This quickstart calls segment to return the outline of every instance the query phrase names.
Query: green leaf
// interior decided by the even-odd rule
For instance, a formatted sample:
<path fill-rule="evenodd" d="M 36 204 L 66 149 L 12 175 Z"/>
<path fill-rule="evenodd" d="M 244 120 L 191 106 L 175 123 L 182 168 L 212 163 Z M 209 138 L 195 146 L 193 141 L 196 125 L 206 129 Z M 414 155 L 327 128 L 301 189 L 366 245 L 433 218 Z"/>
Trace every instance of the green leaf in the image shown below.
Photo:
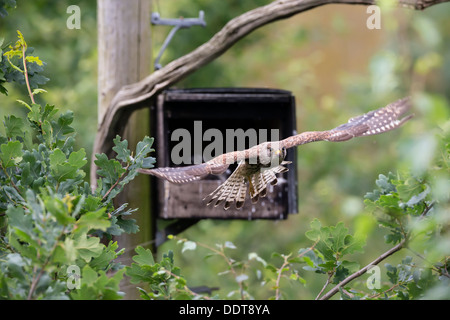
<path fill-rule="evenodd" d="M 89 195 L 86 199 L 84 205 L 84 209 L 88 211 L 94 211 L 101 207 L 101 198 L 95 197 L 93 195 Z"/>
<path fill-rule="evenodd" d="M 40 93 L 46 93 L 47 91 L 43 89 L 37 88 L 38 89 L 34 89 L 32 93 L 34 94 L 32 95 L 36 95 Z"/>
<path fill-rule="evenodd" d="M 405 180 L 394 180 L 393 182 L 396 186 L 397 191 L 399 197 L 401 201 L 406 203 L 411 200 L 411 198 L 418 195 L 424 191 L 426 187 L 423 183 L 419 182 L 417 179 L 410 177 Z M 427 194 L 424 194 L 423 197 L 424 198 Z"/>
<path fill-rule="evenodd" d="M 129 151 L 128 148 L 128 141 L 126 140 L 120 141 L 121 137 L 117 135 L 115 139 L 113 141 L 115 145 L 112 149 L 117 153 L 117 154 L 116 158 L 124 162 L 128 162 L 131 155 L 130 149 Z"/>
<path fill-rule="evenodd" d="M 15 253 L 11 253 L 6 256 L 6 265 L 8 272 L 10 276 L 17 279 L 21 281 L 27 280 L 28 275 L 25 273 L 24 268 L 25 267 L 27 263 L 26 262 L 20 254 Z"/>
<path fill-rule="evenodd" d="M 123 253 L 124 249 L 120 250 L 117 253 L 116 251 L 118 248 L 117 240 L 116 242 L 110 241 L 107 247 L 104 247 L 104 249 L 102 253 L 97 257 L 93 258 L 89 264 L 90 266 L 96 270 L 103 270 L 107 271 L 115 265 L 116 264 L 112 261 L 115 259 Z"/>
<path fill-rule="evenodd" d="M 43 66 L 43 62 L 41 61 L 39 57 L 30 56 L 26 56 L 26 61 L 31 63 L 35 63 L 40 66 Z"/>
<path fill-rule="evenodd" d="M 30 121 L 36 123 L 41 123 L 41 106 L 36 104 L 31 105 L 31 109 L 27 116 Z"/>
<path fill-rule="evenodd" d="M 54 197 L 49 197 L 45 199 L 44 198 L 44 203 L 47 210 L 55 217 L 58 222 L 59 223 L 65 226 L 76 221 L 75 220 L 71 215 L 69 210 L 65 202 L 64 201 L 58 198 Z"/>
<path fill-rule="evenodd" d="M 100 243 L 100 239 L 96 237 L 87 237 L 86 233 L 75 234 L 74 239 L 74 246 L 78 252 L 80 257 L 86 262 L 90 262 L 92 258 L 98 257 L 103 251 L 104 245 Z"/>
<path fill-rule="evenodd" d="M 114 273 L 113 277 L 108 277 L 104 271 L 99 271 L 98 273 L 88 265 L 83 267 L 81 278 L 81 288 L 71 292 L 71 297 L 76 300 L 115 300 L 123 298 L 119 291 L 119 283 L 123 277 L 124 269 L 120 270 Z"/>
<path fill-rule="evenodd" d="M 58 109 L 55 108 L 55 106 L 46 104 L 41 112 L 42 107 L 40 106 L 39 105 L 39 109 L 42 115 L 41 116 L 43 120 L 48 120 L 52 122 L 58 112 Z"/>
<path fill-rule="evenodd" d="M 155 150 L 150 147 L 153 145 L 154 139 L 147 136 L 145 136 L 143 140 L 137 143 L 136 152 L 136 157 L 143 157 L 149 153 L 154 151 Z"/>
<path fill-rule="evenodd" d="M 126 267 L 126 275 L 130 277 L 130 282 L 134 284 L 148 281 L 152 278 L 154 273 L 154 269 L 152 268 L 146 267 L 142 267 L 137 264 L 133 263 L 130 267 Z"/>
<path fill-rule="evenodd" d="M 135 249 L 137 255 L 132 258 L 136 263 L 133 263 L 130 267 L 126 267 L 126 275 L 130 277 L 130 283 L 138 283 L 144 281 L 151 281 L 155 272 L 159 269 L 159 265 L 155 265 L 155 262 L 152 255 L 151 251 L 140 246 Z"/>
<path fill-rule="evenodd" d="M 397 268 L 386 262 L 385 267 L 387 270 L 387 272 L 386 273 L 389 279 L 392 284 L 396 284 L 398 280 L 397 269 Z"/>
<path fill-rule="evenodd" d="M 54 133 L 54 137 L 56 141 L 63 140 L 67 134 L 74 132 L 74 128 L 69 125 L 73 122 L 73 113 L 72 111 L 68 111 L 65 113 L 60 115 L 57 121 L 52 121 L 52 124 Z"/>
<path fill-rule="evenodd" d="M 23 198 L 15 188 L 11 186 L 5 185 L 3 187 L 3 191 L 12 202 L 17 203 L 23 202 L 24 200 Z"/>
<path fill-rule="evenodd" d="M 348 230 L 341 221 L 336 226 L 328 227 L 322 227 L 320 222 L 318 219 L 314 219 L 311 223 L 311 229 L 304 234 L 311 240 L 317 242 L 316 247 L 315 248 L 322 253 L 326 260 L 335 261 L 345 255 L 354 253 L 359 251 L 361 252 L 364 244 L 363 240 L 354 238 L 351 234 L 348 234 Z"/>
<path fill-rule="evenodd" d="M 139 231 L 139 227 L 137 224 L 135 219 L 124 219 L 120 216 L 118 217 L 113 217 L 112 220 L 122 231 L 128 234 L 133 234 L 138 232 Z"/>
<path fill-rule="evenodd" d="M 145 157 L 147 158 L 143 158 L 142 164 L 142 168 L 146 168 L 147 169 L 155 167 L 154 166 L 155 161 L 156 163 L 156 159 L 153 157 Z"/>
<path fill-rule="evenodd" d="M 153 256 L 153 255 L 150 249 L 144 249 L 143 247 L 139 246 L 135 249 L 137 256 L 133 256 L 133 258 L 132 259 L 140 265 L 150 265 L 148 266 L 155 264 L 155 262 Z"/>
<path fill-rule="evenodd" d="M 49 121 L 48 120 L 44 120 L 42 124 L 42 135 L 44 140 L 47 145 L 47 146 L 51 146 L 53 141 L 53 129 Z"/>
<path fill-rule="evenodd" d="M 97 274 L 97 272 L 92 269 L 89 265 L 86 265 L 82 270 L 82 278 L 83 284 L 85 284 L 89 286 L 92 286 L 96 281 L 98 277 Z"/>
<path fill-rule="evenodd" d="M 31 233 L 33 228 L 33 219 L 31 215 L 29 215 L 25 214 L 25 212 L 21 207 L 17 207 L 10 205 L 7 210 L 6 214 L 8 218 L 8 225 L 11 227 L 17 228 L 27 233 Z"/>
<path fill-rule="evenodd" d="M 348 277 L 351 274 L 359 270 L 359 265 L 357 262 L 353 262 L 345 260 L 336 268 L 336 272 L 333 281 L 336 284 Z"/>
<path fill-rule="evenodd" d="M 50 165 L 55 171 L 58 164 L 59 165 L 63 164 L 66 160 L 66 155 L 58 148 L 54 150 L 52 154 L 49 155 Z"/>
<path fill-rule="evenodd" d="M 94 229 L 105 231 L 112 225 L 105 213 L 106 208 L 102 208 L 98 210 L 93 212 L 88 212 L 82 215 L 76 223 L 78 227 L 74 232 L 87 232 Z"/>
<path fill-rule="evenodd" d="M 87 162 L 86 157 L 86 153 L 83 147 L 81 149 L 75 152 L 71 152 L 68 159 L 68 163 L 78 169 L 82 168 Z"/>
<path fill-rule="evenodd" d="M 73 239 L 67 237 L 63 242 L 59 242 L 58 246 L 55 249 L 55 251 L 52 258 L 55 263 L 65 264 L 69 265 L 74 263 L 77 257 L 77 253 L 76 248 L 75 248 Z"/>
<path fill-rule="evenodd" d="M 407 202 L 406 204 L 411 207 L 420 203 L 425 200 L 428 195 L 429 195 L 431 190 L 429 186 L 426 186 L 426 189 L 418 194 L 417 195 L 413 195 Z"/>
<path fill-rule="evenodd" d="M 13 115 L 9 116 L 6 116 L 5 119 L 4 124 L 5 128 L 6 136 L 11 139 L 15 139 L 17 137 L 21 137 L 21 139 L 24 135 L 25 130 L 26 131 L 24 122 L 22 118 L 18 118 Z"/>
<path fill-rule="evenodd" d="M 7 168 L 15 166 L 22 160 L 23 152 L 23 148 L 22 144 L 18 141 L 10 141 L 6 144 L 2 144 L 0 147 L 0 159 L 2 163 L 2 167 L 6 169 Z"/>
<path fill-rule="evenodd" d="M 97 160 L 94 161 L 98 167 L 97 174 L 100 176 L 104 177 L 103 181 L 104 183 L 113 184 L 120 178 L 122 174 L 126 172 L 126 171 L 122 166 L 117 160 L 110 159 L 109 160 L 105 154 L 96 154 Z"/>
<path fill-rule="evenodd" d="M 84 166 L 87 162 L 85 158 L 86 154 L 83 148 L 78 151 L 71 153 L 68 160 L 64 153 L 58 148 L 53 151 L 53 153 L 49 155 L 50 161 L 50 167 L 53 175 L 55 179 L 59 182 L 70 179 L 74 179 L 80 176 L 83 177 L 85 173 L 83 171 L 79 171 L 80 168 Z"/>

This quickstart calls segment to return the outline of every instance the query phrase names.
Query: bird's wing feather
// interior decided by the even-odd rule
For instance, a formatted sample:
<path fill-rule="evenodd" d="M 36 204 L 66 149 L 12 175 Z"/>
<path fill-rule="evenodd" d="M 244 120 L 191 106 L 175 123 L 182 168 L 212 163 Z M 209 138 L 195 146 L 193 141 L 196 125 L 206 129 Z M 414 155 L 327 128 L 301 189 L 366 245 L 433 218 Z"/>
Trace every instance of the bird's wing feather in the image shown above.
<path fill-rule="evenodd" d="M 179 184 L 183 184 L 202 179 L 206 176 L 210 174 L 218 175 L 224 173 L 227 169 L 229 165 L 227 164 L 222 164 L 210 163 L 206 162 L 201 164 L 182 167 L 167 167 L 151 169 L 140 169 L 138 172 L 151 175 L 167 180 L 172 183 Z"/>
<path fill-rule="evenodd" d="M 241 174 L 244 163 L 243 160 L 235 170 L 226 181 L 219 186 L 212 192 L 203 199 L 204 201 L 208 200 L 207 205 L 209 205 L 215 201 L 214 206 L 217 206 L 226 199 L 226 204 L 228 202 L 232 203 L 239 193 L 241 188 L 235 187 L 245 183 L 244 176 Z M 230 205 L 226 205 L 228 210 L 229 206 Z"/>
<path fill-rule="evenodd" d="M 359 116 L 351 118 L 348 122 L 328 131 L 317 131 L 305 132 L 292 136 L 281 141 L 282 146 L 289 148 L 316 141 L 326 141 L 337 142 L 346 141 L 354 137 L 373 135 L 393 130 L 412 118 L 413 114 L 400 119 L 400 117 L 411 108 L 411 102 L 409 97 L 406 97 L 390 104 L 386 106 Z"/>

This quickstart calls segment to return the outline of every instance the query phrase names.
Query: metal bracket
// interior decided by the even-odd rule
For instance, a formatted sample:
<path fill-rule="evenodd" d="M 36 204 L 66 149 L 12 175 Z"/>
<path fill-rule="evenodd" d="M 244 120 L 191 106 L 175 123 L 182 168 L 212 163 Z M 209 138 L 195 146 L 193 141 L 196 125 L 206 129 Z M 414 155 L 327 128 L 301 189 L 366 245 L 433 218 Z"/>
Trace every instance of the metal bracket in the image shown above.
<path fill-rule="evenodd" d="M 198 25 L 205 27 L 206 23 L 204 19 L 204 12 L 199 10 L 199 18 L 190 18 L 168 19 L 161 19 L 159 13 L 155 12 L 151 14 L 151 23 L 155 25 L 165 25 L 174 26 L 166 38 L 160 50 L 156 59 L 155 58 L 154 66 L 155 70 L 159 70 L 162 66 L 159 63 L 160 58 L 170 42 L 174 35 L 179 29 L 186 28 L 190 28 L 191 26 Z"/>

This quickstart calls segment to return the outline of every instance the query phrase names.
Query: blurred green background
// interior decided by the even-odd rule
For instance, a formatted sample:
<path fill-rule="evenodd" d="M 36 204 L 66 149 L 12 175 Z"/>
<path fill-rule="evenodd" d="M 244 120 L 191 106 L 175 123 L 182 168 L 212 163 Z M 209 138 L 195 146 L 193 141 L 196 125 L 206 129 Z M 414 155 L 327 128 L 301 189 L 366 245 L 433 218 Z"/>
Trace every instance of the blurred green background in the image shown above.
<path fill-rule="evenodd" d="M 323 225 L 334 225 L 341 221 L 359 237 L 366 239 L 365 253 L 354 257 L 362 267 L 388 248 L 383 239 L 384 234 L 372 216 L 364 211 L 363 196 L 375 188 L 377 175 L 409 168 L 419 172 L 427 169 L 435 147 L 434 136 L 449 118 L 450 72 L 450 3 L 441 4 L 422 11 L 393 8 L 383 1 L 380 30 L 370 30 L 365 26 L 369 15 L 365 6 L 327 5 L 263 27 L 241 40 L 223 55 L 177 84 L 178 88 L 211 87 L 264 87 L 291 90 L 296 97 L 298 132 L 331 129 L 353 117 L 408 95 L 413 97 L 416 117 L 399 130 L 382 135 L 362 138 L 339 144 L 322 142 L 306 145 L 289 152 L 298 152 L 299 213 L 283 221 L 237 221 L 203 220 L 179 236 L 211 245 L 232 241 L 237 248 L 228 252 L 235 260 L 246 259 L 248 253 L 257 252 L 262 258 L 275 263 L 272 252 L 287 253 L 312 245 L 304 234 L 313 218 L 319 218 Z M 37 0 L 18 3 L 17 9 L 9 10 L 9 16 L 0 20 L 0 32 L 6 43 L 15 41 L 18 28 L 23 33 L 28 44 L 47 65 L 43 74 L 51 79 L 44 87 L 48 93 L 38 95 L 37 100 L 55 105 L 61 110 L 74 110 L 78 147 L 85 147 L 90 157 L 97 126 L 97 66 L 96 1 Z M 271 2 L 267 0 L 238 1 L 184 0 L 153 0 L 153 7 L 163 18 L 197 17 L 199 10 L 204 10 L 207 26 L 178 31 L 162 58 L 162 65 L 187 53 L 208 40 L 232 18 L 246 11 Z M 176 261 L 191 286 L 220 287 L 219 294 L 224 297 L 238 286 L 229 275 L 216 275 L 228 267 L 219 257 L 204 258 L 209 252 L 203 249 L 181 253 L 181 246 L 170 240 L 158 249 L 158 255 L 174 249 Z M 308 285 L 282 283 L 284 292 L 289 299 L 310 299 L 315 297 L 326 280 L 326 276 L 300 271 Z M 28 100 L 24 88 L 7 85 L 10 97 L 0 96 L 0 119 L 6 114 L 26 114 L 24 108 L 15 99 Z M 73 3 L 81 7 L 81 30 L 66 29 L 67 7 Z M 170 28 L 163 26 L 152 26 L 153 54 L 155 58 Z M 250 293 L 256 298 L 264 299 L 273 295 L 270 286 L 250 285 Z M 401 259 L 401 253 L 388 261 L 392 264 Z M 134 248 L 127 248 L 130 259 Z"/>

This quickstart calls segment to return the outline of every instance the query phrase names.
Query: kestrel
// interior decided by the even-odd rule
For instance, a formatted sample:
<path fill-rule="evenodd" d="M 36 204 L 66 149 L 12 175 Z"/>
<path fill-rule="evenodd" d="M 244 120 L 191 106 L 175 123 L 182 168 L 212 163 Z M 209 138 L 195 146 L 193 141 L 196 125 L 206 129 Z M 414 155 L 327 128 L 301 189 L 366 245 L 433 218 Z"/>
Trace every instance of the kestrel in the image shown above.
<path fill-rule="evenodd" d="M 227 210 L 234 201 L 237 209 L 243 208 L 248 188 L 252 203 L 257 203 L 259 197 L 264 197 L 267 192 L 267 186 L 277 184 L 276 174 L 288 171 L 287 166 L 290 162 L 284 160 L 287 149 L 312 142 L 321 141 L 340 142 L 349 140 L 356 137 L 380 134 L 397 128 L 414 116 L 412 114 L 399 119 L 402 115 L 410 109 L 411 103 L 409 98 L 403 98 L 384 107 L 350 119 L 348 122 L 330 130 L 324 131 L 313 131 L 305 132 L 292 136 L 280 141 L 265 142 L 245 150 L 226 153 L 216 157 L 204 163 L 182 167 L 173 167 L 149 169 L 140 169 L 141 173 L 150 174 L 176 184 L 187 183 L 201 179 L 210 174 L 219 175 L 225 172 L 230 164 L 238 163 L 237 167 L 227 180 L 205 198 L 207 205 L 214 203 L 214 207 L 224 202 L 224 209 Z"/>

